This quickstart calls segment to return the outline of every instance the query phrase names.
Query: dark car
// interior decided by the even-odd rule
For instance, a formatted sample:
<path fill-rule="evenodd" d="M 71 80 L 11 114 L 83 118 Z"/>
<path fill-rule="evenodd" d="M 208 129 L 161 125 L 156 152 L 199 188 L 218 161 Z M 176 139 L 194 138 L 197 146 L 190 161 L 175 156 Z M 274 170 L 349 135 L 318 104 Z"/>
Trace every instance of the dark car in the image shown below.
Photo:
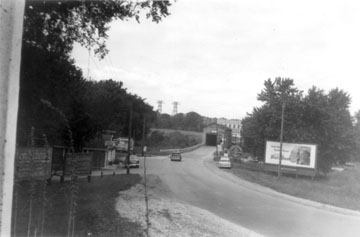
<path fill-rule="evenodd" d="M 170 156 L 171 161 L 181 161 L 182 160 L 181 153 L 179 152 L 174 152 L 176 153 L 172 153 Z"/>

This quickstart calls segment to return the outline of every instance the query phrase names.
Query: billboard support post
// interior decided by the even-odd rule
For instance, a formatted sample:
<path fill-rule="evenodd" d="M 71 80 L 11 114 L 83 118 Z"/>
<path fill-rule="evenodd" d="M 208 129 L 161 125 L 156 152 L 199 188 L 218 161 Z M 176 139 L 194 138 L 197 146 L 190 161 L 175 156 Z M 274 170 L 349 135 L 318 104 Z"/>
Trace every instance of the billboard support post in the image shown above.
<path fill-rule="evenodd" d="M 285 107 L 285 103 L 283 100 L 282 105 L 282 112 L 281 123 L 280 140 L 280 150 L 279 159 L 278 174 L 278 178 L 280 178 L 281 174 L 281 167 L 282 153 L 283 139 L 283 135 L 284 119 L 284 113 Z"/>
<path fill-rule="evenodd" d="M 296 176 L 300 175 L 307 176 L 315 176 L 317 171 L 316 163 L 317 159 L 317 144 L 299 143 L 284 143 L 283 141 L 282 148 L 281 174 L 286 173 L 293 174 Z M 274 173 L 278 172 L 279 164 L 279 155 L 280 143 L 273 141 L 266 141 L 265 156 L 265 163 L 264 170 L 274 172 Z"/>
<path fill-rule="evenodd" d="M 218 125 L 216 122 L 216 160 L 218 157 L 218 152 L 219 154 L 218 147 Z"/>

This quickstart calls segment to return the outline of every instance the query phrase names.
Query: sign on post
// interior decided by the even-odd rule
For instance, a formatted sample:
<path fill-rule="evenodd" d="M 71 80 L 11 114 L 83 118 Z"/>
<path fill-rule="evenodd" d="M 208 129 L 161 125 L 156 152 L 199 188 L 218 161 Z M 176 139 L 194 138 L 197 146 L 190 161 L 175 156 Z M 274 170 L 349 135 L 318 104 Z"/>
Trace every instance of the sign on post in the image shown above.
<path fill-rule="evenodd" d="M 317 145 L 313 144 L 282 143 L 281 172 L 295 173 L 296 174 L 313 176 L 314 177 L 316 173 Z M 265 169 L 272 171 L 276 171 L 279 164 L 280 150 L 280 142 L 266 141 L 265 160 Z"/>
<path fill-rule="evenodd" d="M 93 153 L 71 153 L 67 155 L 65 165 L 65 175 L 72 175 L 75 171 L 75 175 L 84 175 L 89 176 L 91 175 L 92 167 L 92 159 Z"/>
<path fill-rule="evenodd" d="M 47 179 L 51 178 L 51 168 L 52 152 L 52 148 L 37 148 L 21 147 L 16 148 L 15 163 L 15 177 L 17 180 L 36 179 Z"/>
<path fill-rule="evenodd" d="M 128 151 L 128 138 L 122 137 L 118 138 L 112 140 L 115 142 L 115 146 L 117 150 L 122 151 Z M 132 139 L 130 139 L 130 150 L 133 150 L 134 148 L 134 140 Z"/>

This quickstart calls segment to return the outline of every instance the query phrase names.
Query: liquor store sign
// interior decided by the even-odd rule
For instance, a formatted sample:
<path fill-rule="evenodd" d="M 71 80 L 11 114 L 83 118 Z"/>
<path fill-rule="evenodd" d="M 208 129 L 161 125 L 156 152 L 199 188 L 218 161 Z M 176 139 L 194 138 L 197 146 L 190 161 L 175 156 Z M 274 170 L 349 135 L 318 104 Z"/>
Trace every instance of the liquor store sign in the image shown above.
<path fill-rule="evenodd" d="M 52 152 L 52 148 L 36 148 L 20 147 L 16 149 L 15 162 L 15 179 L 46 179 L 51 177 L 51 166 Z"/>

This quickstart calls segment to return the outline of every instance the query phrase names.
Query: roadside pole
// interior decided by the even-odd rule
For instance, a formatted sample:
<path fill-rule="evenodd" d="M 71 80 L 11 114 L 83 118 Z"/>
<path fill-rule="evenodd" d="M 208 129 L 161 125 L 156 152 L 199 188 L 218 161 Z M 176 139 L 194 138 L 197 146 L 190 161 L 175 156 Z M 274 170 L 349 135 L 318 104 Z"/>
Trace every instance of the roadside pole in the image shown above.
<path fill-rule="evenodd" d="M 0 7 L 0 90 L 1 88 L 0 98 L 0 173 L 0 236 L 11 236 L 11 219 L 14 177 L 14 165 L 16 141 L 17 116 L 18 110 L 19 83 L 23 24 L 23 20 L 25 5 L 25 0 L 1 0 Z"/>
<path fill-rule="evenodd" d="M 216 122 L 216 158 L 218 158 L 218 125 Z"/>
<path fill-rule="evenodd" d="M 279 159 L 278 174 L 278 178 L 280 178 L 281 174 L 281 167 L 282 155 L 283 139 L 283 135 L 284 119 L 284 113 L 285 107 L 285 103 L 283 100 L 282 105 L 282 112 L 281 123 L 280 140 L 280 150 Z"/>
<path fill-rule="evenodd" d="M 145 196 L 146 214 L 145 213 L 146 221 L 146 236 L 149 236 L 149 229 L 150 223 L 149 218 L 148 201 L 147 189 L 146 170 L 146 154 L 145 137 L 145 123 L 146 121 L 144 116 L 143 123 L 142 140 L 142 150 L 144 162 L 144 188 Z"/>

